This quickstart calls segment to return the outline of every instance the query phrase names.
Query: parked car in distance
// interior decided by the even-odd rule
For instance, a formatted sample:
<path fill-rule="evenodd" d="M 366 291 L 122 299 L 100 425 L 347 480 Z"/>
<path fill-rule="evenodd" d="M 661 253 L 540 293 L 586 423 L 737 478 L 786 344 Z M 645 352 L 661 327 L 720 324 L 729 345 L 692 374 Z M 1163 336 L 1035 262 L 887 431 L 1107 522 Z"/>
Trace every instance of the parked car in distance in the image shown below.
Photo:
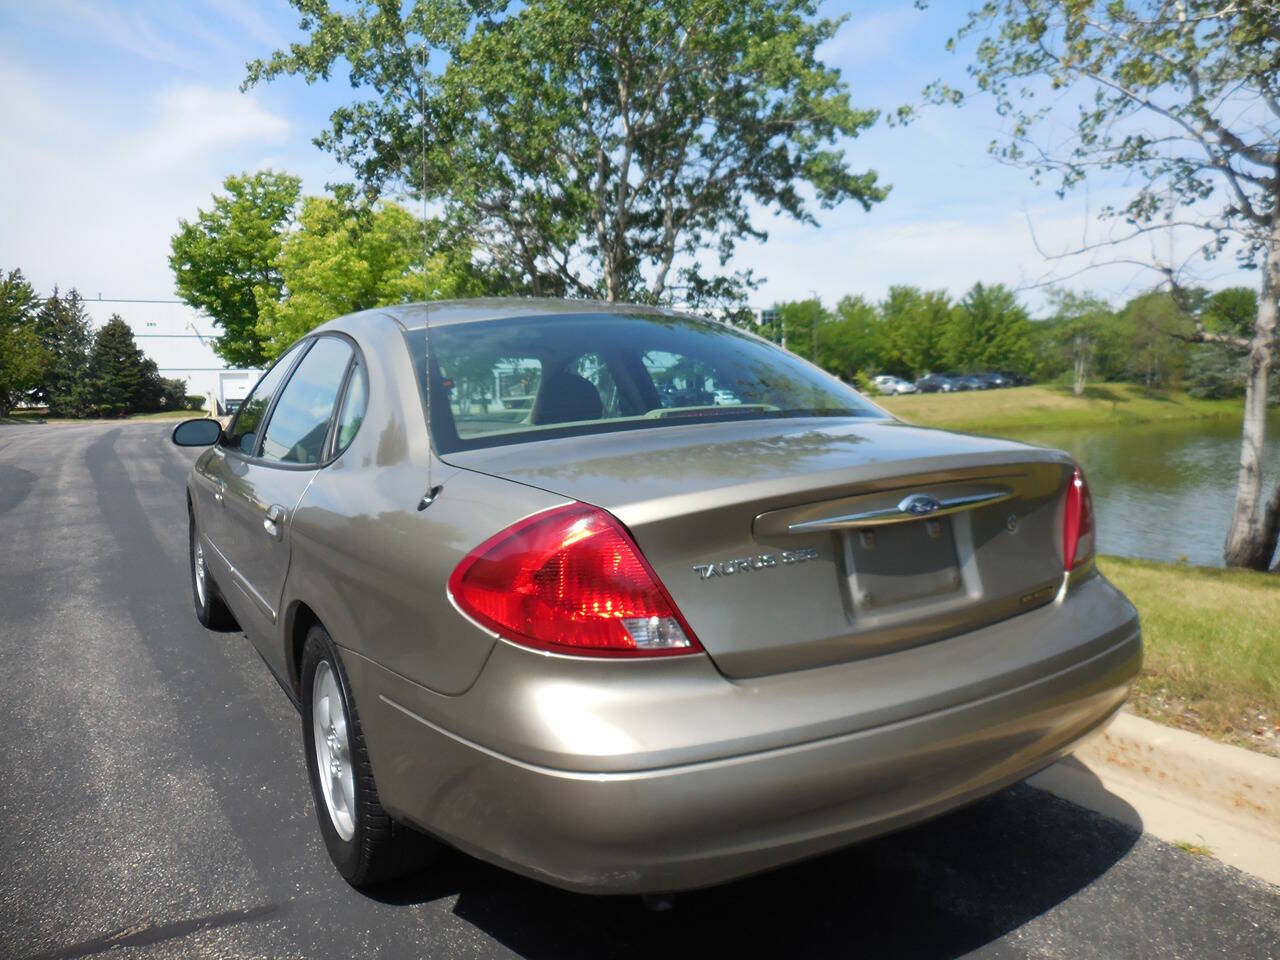
<path fill-rule="evenodd" d="M 952 392 L 976 389 L 981 389 L 980 383 L 972 378 L 953 372 L 929 374 L 917 380 L 914 384 L 920 392 Z"/>
<path fill-rule="evenodd" d="M 713 394 L 713 405 L 718 406 L 727 406 L 738 405 L 742 403 L 741 399 L 731 391 L 726 389 L 716 389 Z"/>
<path fill-rule="evenodd" d="M 984 389 L 996 389 L 1012 385 L 1003 375 L 992 371 L 985 371 L 970 375 L 972 378 L 977 380 L 982 383 Z"/>
<path fill-rule="evenodd" d="M 918 378 L 914 384 L 918 391 L 923 393 L 944 392 L 952 392 L 957 388 L 951 377 L 944 374 L 931 373 Z"/>
<path fill-rule="evenodd" d="M 950 375 L 951 380 L 956 390 L 982 390 L 987 389 L 991 386 L 987 381 L 980 376 L 976 375 L 960 374 L 962 375 Z"/>
<path fill-rule="evenodd" d="M 550 884 L 593 893 L 664 893 L 715 884 L 877 836 L 965 805 L 1043 769 L 1109 720 L 1124 702 L 1142 662 L 1137 611 L 1095 568 L 1094 510 L 1081 468 L 1063 451 L 912 426 L 894 419 L 846 385 L 762 339 L 726 325 L 656 308 L 574 301 L 494 299 L 381 307 L 328 322 L 291 346 L 261 378 L 228 426 L 203 418 L 176 426 L 174 443 L 203 448 L 186 479 L 191 597 L 202 625 L 243 630 L 299 709 L 306 767 L 321 837 L 338 872 L 358 888 L 426 867 L 444 844 Z M 716 383 L 741 403 L 672 406 L 656 383 Z M 513 411 L 496 396 L 495 382 L 518 373 L 530 406 Z"/>
<path fill-rule="evenodd" d="M 892 375 L 879 375 L 873 378 L 872 382 L 880 393 L 887 395 L 909 394 L 918 392 L 915 384 Z"/>
<path fill-rule="evenodd" d="M 1011 386 L 1018 386 L 1029 385 L 1031 382 L 1031 378 L 1025 375 L 1011 371 L 998 371 L 999 375 L 1006 381 L 1006 385 Z"/>

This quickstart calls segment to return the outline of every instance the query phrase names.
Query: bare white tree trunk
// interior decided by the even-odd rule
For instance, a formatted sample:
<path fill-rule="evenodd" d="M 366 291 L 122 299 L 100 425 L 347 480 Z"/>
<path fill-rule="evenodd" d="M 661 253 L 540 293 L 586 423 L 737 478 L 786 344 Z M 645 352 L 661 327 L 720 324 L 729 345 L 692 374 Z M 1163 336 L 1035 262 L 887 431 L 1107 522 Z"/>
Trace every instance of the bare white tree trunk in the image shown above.
<path fill-rule="evenodd" d="M 1086 385 L 1088 350 L 1087 342 L 1083 334 L 1077 334 L 1074 340 L 1074 372 L 1073 395 L 1082 397 Z"/>
<path fill-rule="evenodd" d="M 1248 376 L 1246 390 L 1239 475 L 1232 521 L 1224 549 L 1224 558 L 1227 565 L 1263 570 L 1267 569 L 1275 552 L 1280 524 L 1280 477 L 1266 505 L 1261 504 L 1263 457 L 1265 439 L 1268 385 L 1276 344 L 1278 298 L 1280 298 L 1280 215 L 1273 220 L 1254 335 L 1250 343 Z"/>

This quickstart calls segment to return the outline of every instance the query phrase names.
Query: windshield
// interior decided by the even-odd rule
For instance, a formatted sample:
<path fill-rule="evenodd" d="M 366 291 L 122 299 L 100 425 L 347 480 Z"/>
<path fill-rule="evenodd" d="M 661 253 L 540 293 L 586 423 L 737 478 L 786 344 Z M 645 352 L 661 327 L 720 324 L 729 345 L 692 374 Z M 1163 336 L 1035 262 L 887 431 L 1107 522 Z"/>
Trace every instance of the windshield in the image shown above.
<path fill-rule="evenodd" d="M 432 432 L 441 453 L 540 439 L 680 424 L 694 420 L 816 416 L 884 418 L 885 414 L 845 384 L 768 343 L 718 323 L 682 317 L 629 314 L 577 314 L 467 322 L 430 329 Z M 426 332 L 421 329 L 406 333 L 421 384 L 426 360 Z"/>

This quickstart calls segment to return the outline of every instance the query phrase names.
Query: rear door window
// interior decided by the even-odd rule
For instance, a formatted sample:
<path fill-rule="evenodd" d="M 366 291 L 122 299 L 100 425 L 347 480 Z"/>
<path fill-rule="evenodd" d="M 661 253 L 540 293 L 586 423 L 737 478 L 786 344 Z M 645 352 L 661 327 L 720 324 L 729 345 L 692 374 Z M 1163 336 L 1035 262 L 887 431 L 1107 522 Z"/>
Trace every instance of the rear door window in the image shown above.
<path fill-rule="evenodd" d="M 331 336 L 317 338 L 313 347 L 300 362 L 285 386 L 271 414 L 263 436 L 261 458 L 287 464 L 314 465 L 322 460 L 336 406 L 354 350 L 345 340 Z"/>
<path fill-rule="evenodd" d="M 367 404 L 367 378 L 362 364 L 357 360 L 353 364 L 338 420 L 333 447 L 335 456 L 345 450 L 354 438 L 364 418 Z"/>

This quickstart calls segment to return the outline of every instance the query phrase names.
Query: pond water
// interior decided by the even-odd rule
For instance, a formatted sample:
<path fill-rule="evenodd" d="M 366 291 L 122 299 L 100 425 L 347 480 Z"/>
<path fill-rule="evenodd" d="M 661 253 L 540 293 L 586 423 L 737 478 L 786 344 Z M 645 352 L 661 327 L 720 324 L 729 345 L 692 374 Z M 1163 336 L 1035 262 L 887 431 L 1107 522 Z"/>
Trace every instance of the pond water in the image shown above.
<path fill-rule="evenodd" d="M 1015 438 L 1069 451 L 1084 468 L 1093 496 L 1097 516 L 1099 552 L 1174 561 L 1184 558 L 1192 564 L 1222 566 L 1222 551 L 1234 501 L 1240 450 L 1240 422 L 1235 420 L 1193 421 L 1167 425 L 1019 432 Z M 1269 491 L 1280 470 L 1280 414 L 1278 410 L 1269 419 L 1264 474 L 1264 490 Z"/>

